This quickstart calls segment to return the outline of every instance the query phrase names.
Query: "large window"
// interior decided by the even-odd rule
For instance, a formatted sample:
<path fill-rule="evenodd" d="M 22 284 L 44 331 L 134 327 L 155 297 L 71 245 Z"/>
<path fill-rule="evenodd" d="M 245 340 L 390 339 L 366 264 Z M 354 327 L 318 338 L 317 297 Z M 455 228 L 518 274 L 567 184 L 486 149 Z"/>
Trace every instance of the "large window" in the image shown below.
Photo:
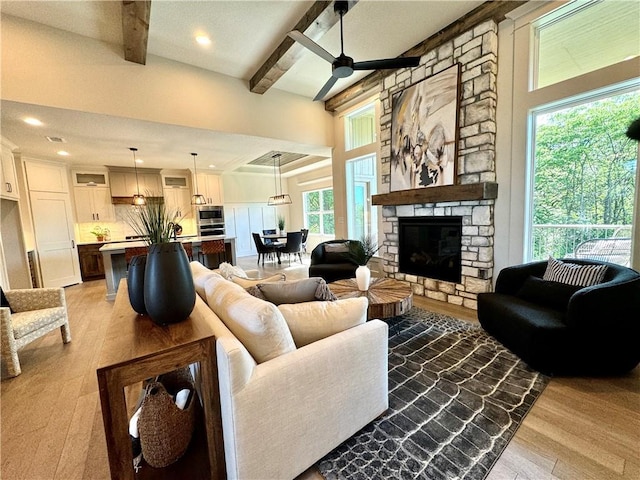
<path fill-rule="evenodd" d="M 597 258 L 629 266 L 631 254 L 631 233 L 633 220 L 637 153 L 636 143 L 625 136 L 626 127 L 640 114 L 640 90 L 622 93 L 611 92 L 604 98 L 592 98 L 576 102 L 567 102 L 562 106 L 549 109 L 540 108 L 533 114 L 535 149 L 534 153 L 532 231 L 532 258 L 536 260 L 545 259 L 550 255 L 557 257 Z"/>
<path fill-rule="evenodd" d="M 533 88 L 540 88 L 636 57 L 640 54 L 640 1 L 609 1 L 574 1 L 542 17 L 536 24 L 534 29 L 535 41 L 535 59 L 533 81 Z"/>
<path fill-rule="evenodd" d="M 376 142 L 376 126 L 375 105 L 370 104 L 345 116 L 345 151 L 352 150 Z"/>
<path fill-rule="evenodd" d="M 332 189 L 323 189 L 321 190 L 309 191 L 303 193 L 304 210 L 304 219 L 305 227 L 309 229 L 309 234 L 331 235 L 335 235 L 334 210 L 334 198 Z"/>
<path fill-rule="evenodd" d="M 376 160 L 376 155 L 366 155 L 366 156 L 351 160 L 346 161 L 347 210 L 348 226 L 348 234 L 349 238 L 360 239 L 366 236 L 373 236 L 375 239 L 377 232 L 377 227 L 376 218 L 374 214 L 374 208 L 371 204 L 371 196 L 377 193 Z"/>

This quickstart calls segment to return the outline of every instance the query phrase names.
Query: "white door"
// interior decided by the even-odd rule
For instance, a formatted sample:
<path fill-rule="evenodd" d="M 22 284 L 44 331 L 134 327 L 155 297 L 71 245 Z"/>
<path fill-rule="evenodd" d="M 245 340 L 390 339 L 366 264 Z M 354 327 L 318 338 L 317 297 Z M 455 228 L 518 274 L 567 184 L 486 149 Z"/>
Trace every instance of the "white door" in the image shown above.
<path fill-rule="evenodd" d="M 249 210 L 247 207 L 234 207 L 233 209 L 235 218 L 236 242 L 236 257 L 253 255 L 255 251 L 255 246 L 253 249 L 253 239 L 251 233 Z"/>
<path fill-rule="evenodd" d="M 43 287 L 60 287 L 80 283 L 81 279 L 77 252 L 74 237 L 73 221 L 70 198 L 68 194 L 33 191 L 30 194 L 37 247 L 43 283 Z"/>

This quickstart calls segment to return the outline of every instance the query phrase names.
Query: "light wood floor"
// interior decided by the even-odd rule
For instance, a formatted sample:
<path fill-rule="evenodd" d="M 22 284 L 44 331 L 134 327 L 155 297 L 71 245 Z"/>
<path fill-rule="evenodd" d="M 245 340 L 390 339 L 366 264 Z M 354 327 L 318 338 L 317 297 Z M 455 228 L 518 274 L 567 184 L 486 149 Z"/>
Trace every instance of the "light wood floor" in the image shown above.
<path fill-rule="evenodd" d="M 13 379 L 3 379 L 1 385 L 1 478 L 5 480 L 24 479 L 107 479 L 109 474 L 95 370 L 98 356 L 113 305 L 106 301 L 104 281 L 95 281 L 69 287 L 66 291 L 73 341 L 64 346 L 57 330 L 25 347 L 20 353 L 23 374 Z M 554 378 L 540 397 L 490 474 L 488 480 L 594 479 L 640 479 L 640 367 L 625 377 L 601 379 Z M 416 306 L 476 322 L 476 312 L 420 298 L 414 298 Z M 263 275 L 283 270 L 290 279 L 306 277 L 308 256 L 303 264 L 284 261 L 281 266 L 266 263 L 261 269 Z M 243 258 L 238 263 L 244 268 L 256 268 L 255 258 Z M 323 478 L 311 468 L 297 480 Z"/>

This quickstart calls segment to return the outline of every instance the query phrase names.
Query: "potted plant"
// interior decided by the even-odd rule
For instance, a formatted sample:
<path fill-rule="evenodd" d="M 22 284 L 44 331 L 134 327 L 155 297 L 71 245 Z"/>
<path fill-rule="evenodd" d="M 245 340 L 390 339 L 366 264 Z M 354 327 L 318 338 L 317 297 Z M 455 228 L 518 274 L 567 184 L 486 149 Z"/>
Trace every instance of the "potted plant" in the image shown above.
<path fill-rule="evenodd" d="M 139 235 L 143 236 L 149 248 L 145 263 L 142 288 L 145 309 L 153 321 L 161 325 L 183 321 L 189 316 L 195 304 L 195 289 L 187 256 L 181 242 L 172 241 L 179 218 L 177 212 L 168 210 L 162 198 L 147 197 L 146 205 L 132 206 L 128 213 L 127 220 L 132 229 Z M 130 288 L 130 300 L 133 291 L 133 284 Z"/>
<path fill-rule="evenodd" d="M 359 241 L 349 241 L 349 251 L 345 254 L 349 260 L 359 265 L 356 271 L 356 282 L 360 291 L 364 291 L 368 290 L 370 282 L 371 274 L 370 270 L 367 265 L 370 260 L 380 248 L 377 244 L 376 240 L 370 235 L 366 235 Z"/>
<path fill-rule="evenodd" d="M 89 232 L 95 236 L 97 241 L 100 242 L 107 240 L 110 234 L 110 232 L 108 228 L 103 228 L 99 226 L 96 226 Z"/>
<path fill-rule="evenodd" d="M 278 215 L 278 225 L 279 231 L 281 235 L 284 234 L 285 226 L 285 217 L 282 215 Z"/>

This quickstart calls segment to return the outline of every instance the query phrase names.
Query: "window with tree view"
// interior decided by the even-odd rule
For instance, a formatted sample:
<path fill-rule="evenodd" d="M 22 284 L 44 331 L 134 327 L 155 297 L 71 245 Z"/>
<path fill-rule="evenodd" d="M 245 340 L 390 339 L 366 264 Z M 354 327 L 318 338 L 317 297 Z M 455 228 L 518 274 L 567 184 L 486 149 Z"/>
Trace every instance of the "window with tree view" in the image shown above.
<path fill-rule="evenodd" d="M 305 225 L 309 230 L 309 234 L 335 235 L 334 212 L 334 200 L 332 188 L 312 191 L 303 193 L 304 207 L 304 215 Z"/>
<path fill-rule="evenodd" d="M 631 247 L 631 232 L 634 215 L 634 202 L 637 161 L 637 144 L 625 136 L 626 128 L 640 114 L 640 90 L 634 90 L 580 102 L 566 103 L 560 108 L 541 110 L 534 113 L 535 143 L 531 247 L 533 259 L 544 259 L 551 255 L 559 257 L 593 258 L 629 266 Z"/>

